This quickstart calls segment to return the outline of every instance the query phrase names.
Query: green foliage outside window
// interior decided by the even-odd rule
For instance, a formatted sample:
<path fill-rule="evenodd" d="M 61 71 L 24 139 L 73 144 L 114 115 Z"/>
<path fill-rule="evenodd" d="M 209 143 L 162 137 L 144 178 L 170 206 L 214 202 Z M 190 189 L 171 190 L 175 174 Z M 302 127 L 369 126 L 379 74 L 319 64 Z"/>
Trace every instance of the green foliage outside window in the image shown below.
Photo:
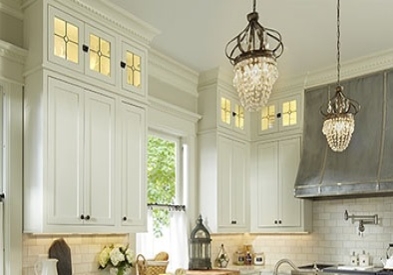
<path fill-rule="evenodd" d="M 147 187 L 147 203 L 152 204 L 156 203 L 161 204 L 172 204 L 175 202 L 176 178 L 176 145 L 174 142 L 150 135 L 148 141 L 147 172 L 147 178 L 148 182 Z M 162 228 L 169 225 L 169 211 L 165 209 L 154 209 L 152 213 L 153 219 L 153 230 L 155 237 L 162 237 Z"/>

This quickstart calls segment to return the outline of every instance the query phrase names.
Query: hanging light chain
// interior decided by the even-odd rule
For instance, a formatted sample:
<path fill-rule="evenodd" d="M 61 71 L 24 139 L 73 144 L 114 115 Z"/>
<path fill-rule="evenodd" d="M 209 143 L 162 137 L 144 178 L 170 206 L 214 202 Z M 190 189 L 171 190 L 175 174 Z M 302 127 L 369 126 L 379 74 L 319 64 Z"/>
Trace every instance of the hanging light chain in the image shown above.
<path fill-rule="evenodd" d="M 256 0 L 254 0 L 253 3 L 253 12 L 256 12 Z"/>
<path fill-rule="evenodd" d="M 340 69 L 341 71 L 340 59 L 341 55 L 340 54 L 340 0 L 337 0 L 337 86 L 340 86 Z"/>

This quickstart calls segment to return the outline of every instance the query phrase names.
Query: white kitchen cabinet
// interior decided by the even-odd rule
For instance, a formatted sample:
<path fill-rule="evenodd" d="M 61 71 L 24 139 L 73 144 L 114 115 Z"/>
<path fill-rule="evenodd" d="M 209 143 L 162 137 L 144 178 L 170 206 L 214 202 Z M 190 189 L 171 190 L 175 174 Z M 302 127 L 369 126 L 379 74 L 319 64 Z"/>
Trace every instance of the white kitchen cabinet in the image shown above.
<path fill-rule="evenodd" d="M 205 86 L 200 86 L 198 101 L 198 112 L 202 115 L 202 119 L 199 122 L 199 132 L 218 131 L 243 139 L 249 135 L 250 114 L 244 110 L 235 94 L 234 89 L 233 91 L 222 88 L 221 85 L 216 84 L 214 85 L 209 84 Z"/>
<path fill-rule="evenodd" d="M 150 27 L 142 25 L 132 17 L 109 8 L 106 3 L 98 1 L 92 6 L 76 1 L 35 0 L 24 6 L 24 46 L 29 50 L 25 65 L 24 122 L 24 232 L 41 233 L 125 233 L 146 230 L 146 150 L 147 60 L 148 42 L 155 33 Z"/>
<path fill-rule="evenodd" d="M 257 143 L 255 148 L 256 174 L 256 179 L 252 186 L 253 191 L 252 198 L 252 218 L 251 232 L 302 232 L 311 230 L 311 202 L 295 198 L 293 194 L 295 180 L 300 159 L 300 136 L 290 137 L 276 141 L 262 142 Z"/>
<path fill-rule="evenodd" d="M 119 153 L 121 162 L 121 224 L 124 227 L 132 227 L 141 230 L 146 230 L 147 218 L 146 171 L 146 152 L 147 148 L 146 144 L 147 140 L 146 119 L 145 109 L 133 105 L 128 102 L 121 101 L 119 109 L 120 125 L 120 139 L 121 149 Z"/>
<path fill-rule="evenodd" d="M 263 135 L 267 134 L 278 133 L 285 131 L 300 129 L 302 124 L 301 125 L 302 117 L 302 110 L 301 97 L 298 93 L 294 95 L 288 96 L 282 98 L 274 99 L 269 100 L 266 106 L 264 106 L 258 114 L 258 130 L 259 135 Z"/>
<path fill-rule="evenodd" d="M 218 118 L 219 116 L 219 123 L 220 125 L 241 133 L 245 133 L 246 129 L 245 119 L 246 115 L 245 108 L 239 103 L 241 102 L 229 93 L 221 92 L 219 95 L 219 113 Z"/>
<path fill-rule="evenodd" d="M 249 151 L 247 143 L 239 140 L 233 139 L 229 137 L 214 133 L 210 133 L 199 136 L 200 152 L 200 173 L 200 210 L 207 226 L 212 232 L 244 232 L 248 231 L 249 225 L 249 188 L 248 171 L 249 155 Z"/>
<path fill-rule="evenodd" d="M 116 58 L 115 45 L 115 37 L 102 30 L 102 28 L 98 29 L 84 22 L 69 14 L 49 5 L 48 7 L 49 13 L 48 24 L 48 60 L 63 66 L 68 69 L 72 69 L 97 79 L 102 80 L 111 84 L 115 84 L 116 75 L 115 74 L 115 62 Z"/>
<path fill-rule="evenodd" d="M 35 146 L 33 141 L 26 141 L 25 173 L 27 176 L 25 180 L 25 232 L 43 233 L 126 232 L 144 230 L 146 226 L 146 185 L 145 156 L 146 128 L 145 109 L 134 105 L 103 91 L 98 92 L 48 76 L 47 88 L 43 94 L 34 90 L 26 89 L 26 137 L 33 140 L 47 138 L 46 142 L 38 142 L 39 146 Z"/>
<path fill-rule="evenodd" d="M 121 73 L 121 80 L 122 88 L 124 91 L 144 97 L 146 96 L 147 72 L 147 53 L 146 49 L 141 48 L 126 41 L 122 41 L 121 46 L 121 57 L 120 66 L 122 70 Z"/>
<path fill-rule="evenodd" d="M 49 78 L 48 83 L 48 170 L 47 192 L 44 196 L 47 202 L 46 208 L 47 214 L 47 225 L 115 225 L 114 215 L 115 191 L 114 169 L 115 161 L 115 99 L 108 96 L 86 90 L 81 87 L 51 78 Z"/>

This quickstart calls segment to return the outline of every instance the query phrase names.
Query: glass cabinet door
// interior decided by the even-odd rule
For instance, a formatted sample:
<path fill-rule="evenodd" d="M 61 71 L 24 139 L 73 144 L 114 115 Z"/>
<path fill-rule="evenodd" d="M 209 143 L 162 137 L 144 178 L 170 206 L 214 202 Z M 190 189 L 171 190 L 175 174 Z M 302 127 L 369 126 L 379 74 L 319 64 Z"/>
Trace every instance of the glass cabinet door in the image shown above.
<path fill-rule="evenodd" d="M 263 107 L 259 114 L 259 134 L 265 134 L 289 130 L 300 127 L 300 113 L 301 109 L 300 104 L 300 96 L 296 95 L 296 96 L 289 97 L 278 100 L 270 100 L 267 105 Z"/>
<path fill-rule="evenodd" d="M 220 124 L 227 127 L 240 132 L 245 132 L 245 112 L 244 108 L 239 101 L 231 97 L 222 94 L 220 97 L 220 104 L 219 108 Z"/>
<path fill-rule="evenodd" d="M 48 22 L 49 20 L 48 45 L 48 57 L 49 61 L 65 66 L 73 70 L 79 71 L 83 71 L 83 52 L 80 50 L 83 43 L 83 23 L 73 17 L 50 6 L 49 7 L 49 15 Z"/>
<path fill-rule="evenodd" d="M 85 25 L 85 43 L 83 46 L 83 50 L 86 54 L 85 55 L 85 72 L 86 74 L 113 84 L 115 83 L 115 75 L 114 71 L 115 57 L 115 38 L 99 30 L 92 27 L 93 26 Z"/>
<path fill-rule="evenodd" d="M 146 96 L 146 55 L 146 51 L 137 48 L 132 46 L 128 43 L 122 42 L 122 52 L 120 65 L 122 72 L 122 88 L 134 94 L 142 96 Z"/>

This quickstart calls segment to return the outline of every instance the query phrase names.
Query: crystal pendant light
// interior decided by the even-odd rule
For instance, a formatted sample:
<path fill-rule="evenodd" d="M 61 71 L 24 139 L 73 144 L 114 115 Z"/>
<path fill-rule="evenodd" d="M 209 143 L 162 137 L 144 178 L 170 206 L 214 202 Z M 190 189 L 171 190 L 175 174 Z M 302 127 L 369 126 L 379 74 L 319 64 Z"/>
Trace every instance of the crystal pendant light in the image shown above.
<path fill-rule="evenodd" d="M 280 33 L 272 29 L 265 28 L 258 23 L 259 16 L 256 10 L 256 0 L 253 0 L 253 11 L 247 15 L 248 24 L 244 30 L 230 41 L 226 46 L 225 52 L 227 57 L 234 66 L 234 76 L 233 83 L 239 95 L 242 106 L 248 111 L 257 111 L 266 105 L 272 91 L 273 86 L 278 77 L 278 72 L 276 59 L 282 55 L 284 49 Z"/>
<path fill-rule="evenodd" d="M 326 137 L 329 147 L 336 152 L 343 152 L 348 146 L 351 140 L 352 134 L 354 132 L 355 124 L 354 116 L 358 113 L 360 106 L 357 102 L 346 97 L 343 92 L 343 88 L 340 84 L 340 0 L 337 0 L 337 82 L 336 91 L 334 97 L 329 100 L 326 112 L 321 111 L 325 118 L 323 125 L 322 132 Z"/>

